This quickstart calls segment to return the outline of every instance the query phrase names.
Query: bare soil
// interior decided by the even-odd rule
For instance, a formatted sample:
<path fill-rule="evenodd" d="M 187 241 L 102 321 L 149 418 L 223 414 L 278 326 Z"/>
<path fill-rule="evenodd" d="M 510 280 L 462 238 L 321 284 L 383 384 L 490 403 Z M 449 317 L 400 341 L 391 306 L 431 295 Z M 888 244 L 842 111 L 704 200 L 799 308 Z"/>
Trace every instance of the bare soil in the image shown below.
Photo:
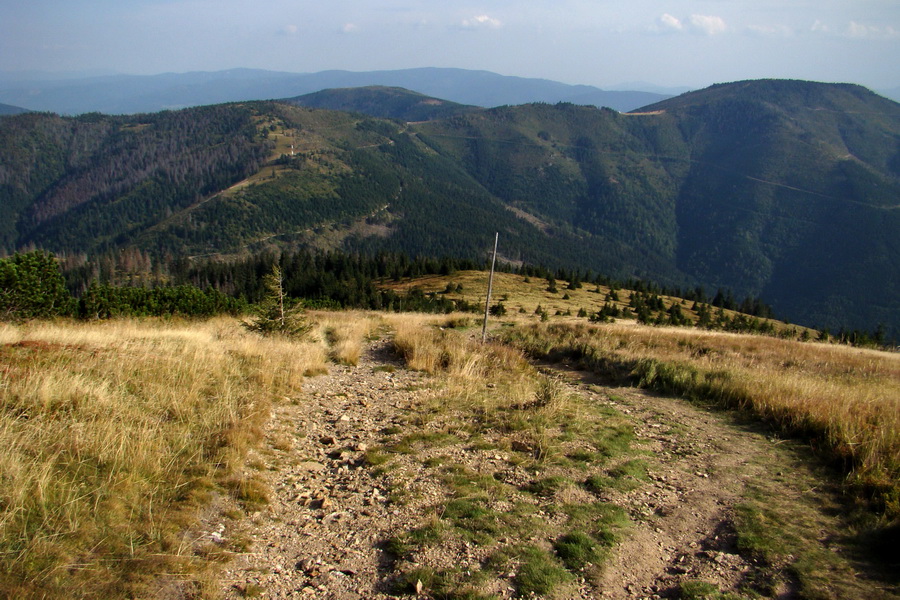
<path fill-rule="evenodd" d="M 225 566 L 222 576 L 224 597 L 375 599 L 413 597 L 396 592 L 396 559 L 385 550 L 385 541 L 424 522 L 443 491 L 422 466 L 422 456 L 400 457 L 391 469 L 404 471 L 404 487 L 365 460 L 365 453 L 377 447 L 387 432 L 409 426 L 409 415 L 439 392 L 432 377 L 405 369 L 392 353 L 389 339 L 373 341 L 356 367 L 332 365 L 329 374 L 308 379 L 301 396 L 277 403 L 267 434 L 268 444 L 255 459 L 272 491 L 269 506 L 249 518 L 210 525 L 212 540 L 247 539 L 249 548 Z M 777 480 L 786 495 L 807 493 L 811 475 L 775 439 L 736 423 L 730 416 L 636 389 L 604 386 L 589 374 L 570 370 L 564 364 L 541 367 L 561 375 L 570 391 L 594 402 L 606 404 L 631 418 L 638 441 L 635 445 L 650 467 L 649 478 L 630 491 L 604 491 L 599 499 L 623 507 L 634 522 L 598 574 L 581 578 L 571 598 L 677 598 L 683 581 L 705 581 L 724 592 L 737 592 L 764 576 L 778 584 L 766 597 L 797 598 L 797 583 L 788 571 L 738 552 L 734 522 L 735 510 L 753 482 Z M 506 479 L 527 479 L 504 453 L 459 445 L 439 450 L 479 472 L 505 473 Z M 424 564 L 447 562 L 462 568 L 476 568 L 484 558 L 475 544 L 452 541 L 407 560 Z M 498 597 L 517 595 L 513 579 L 500 575 L 485 588 Z"/>

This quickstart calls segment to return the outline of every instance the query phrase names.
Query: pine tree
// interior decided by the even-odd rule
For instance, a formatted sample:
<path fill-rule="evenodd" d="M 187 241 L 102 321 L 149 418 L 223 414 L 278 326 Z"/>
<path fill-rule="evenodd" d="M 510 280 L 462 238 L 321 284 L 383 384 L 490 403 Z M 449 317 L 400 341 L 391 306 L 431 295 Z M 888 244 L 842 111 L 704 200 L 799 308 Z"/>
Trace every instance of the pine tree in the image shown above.
<path fill-rule="evenodd" d="M 284 288 L 284 277 L 281 269 L 277 264 L 273 266 L 272 272 L 264 277 L 264 284 L 267 290 L 267 294 L 259 304 L 256 319 L 244 325 L 247 329 L 265 335 L 273 334 L 294 337 L 302 337 L 308 333 L 311 327 L 306 320 L 302 310 L 292 305 L 291 299 L 287 297 Z"/>

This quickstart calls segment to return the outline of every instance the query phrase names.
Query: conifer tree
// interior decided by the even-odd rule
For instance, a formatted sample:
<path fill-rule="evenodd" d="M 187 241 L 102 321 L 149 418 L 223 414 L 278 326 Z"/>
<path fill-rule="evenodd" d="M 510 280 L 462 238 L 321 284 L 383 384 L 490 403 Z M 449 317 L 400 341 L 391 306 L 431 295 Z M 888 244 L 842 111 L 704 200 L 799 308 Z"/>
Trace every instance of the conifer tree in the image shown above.
<path fill-rule="evenodd" d="M 256 317 L 253 321 L 244 324 L 246 328 L 264 335 L 281 335 L 293 337 L 302 337 L 308 333 L 311 327 L 306 320 L 302 310 L 296 306 L 286 294 L 284 288 L 284 277 L 281 269 L 276 263 L 271 272 L 264 277 L 264 284 L 267 290 L 267 294 L 259 304 Z"/>
<path fill-rule="evenodd" d="M 0 259 L 0 318 L 14 320 L 36 318 L 46 318 L 71 315 L 74 305 L 74 301 L 65 286 L 65 282 L 55 256 L 41 251 L 34 251 L 22 254 L 16 254 L 9 258 Z"/>

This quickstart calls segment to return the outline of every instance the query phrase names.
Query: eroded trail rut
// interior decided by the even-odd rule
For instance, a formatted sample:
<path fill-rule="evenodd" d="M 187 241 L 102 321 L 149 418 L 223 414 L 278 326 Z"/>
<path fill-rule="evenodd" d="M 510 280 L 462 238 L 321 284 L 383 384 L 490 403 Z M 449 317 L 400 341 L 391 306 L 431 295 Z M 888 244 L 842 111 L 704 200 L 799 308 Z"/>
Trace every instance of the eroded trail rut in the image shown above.
<path fill-rule="evenodd" d="M 392 558 L 384 549 L 384 541 L 421 523 L 426 509 L 439 501 L 440 487 L 429 485 L 427 472 L 412 460 L 404 464 L 416 500 L 398 503 L 383 474 L 365 461 L 365 453 L 378 445 L 386 431 L 409 427 L 408 418 L 420 403 L 437 393 L 429 376 L 405 369 L 392 354 L 389 339 L 373 342 L 356 367 L 332 366 L 329 374 L 308 379 L 300 396 L 277 403 L 267 434 L 267 447 L 256 458 L 273 492 L 268 507 L 246 520 L 226 525 L 224 536 L 243 536 L 250 542 L 248 550 L 227 565 L 223 578 L 225 597 L 374 599 L 398 597 Z M 706 412 L 679 400 L 662 397 L 631 388 L 609 388 L 592 381 L 589 375 L 557 366 L 544 368 L 562 376 L 568 390 L 594 402 L 607 404 L 632 419 L 637 439 L 636 447 L 649 465 L 649 480 L 628 492 L 609 490 L 598 498 L 625 508 L 634 522 L 610 556 L 598 578 L 581 580 L 577 598 L 677 598 L 677 583 L 686 578 L 710 581 L 722 590 L 734 590 L 756 567 L 737 554 L 731 517 L 746 481 L 760 476 L 773 443 L 760 434 L 734 427 L 717 414 Z M 459 447 L 451 452 L 479 472 L 510 469 L 503 453 Z M 484 558 L 469 543 L 442 549 L 444 557 L 456 555 L 456 566 L 474 565 Z M 514 582 L 501 576 L 489 592 L 501 597 L 517 595 Z"/>

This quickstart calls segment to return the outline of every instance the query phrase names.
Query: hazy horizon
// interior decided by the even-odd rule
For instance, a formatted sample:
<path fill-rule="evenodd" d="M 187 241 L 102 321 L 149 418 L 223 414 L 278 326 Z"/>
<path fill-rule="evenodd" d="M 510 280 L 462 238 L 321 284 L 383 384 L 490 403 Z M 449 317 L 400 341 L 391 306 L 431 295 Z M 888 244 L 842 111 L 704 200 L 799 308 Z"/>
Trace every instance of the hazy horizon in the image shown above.
<path fill-rule="evenodd" d="M 703 87 L 716 82 L 763 78 L 786 78 L 858 83 L 875 89 L 900 87 L 896 65 L 900 56 L 900 4 L 894 0 L 795 0 L 639 0 L 626 4 L 589 0 L 529 1 L 492 0 L 451 4 L 426 0 L 345 1 L 337 3 L 315 3 L 302 0 L 274 0 L 264 5 L 238 0 L 33 0 L 29 2 L 4 2 L 0 10 L 0 71 L 91 71 L 141 75 L 248 68 L 305 73 L 336 69 L 354 71 L 390 70 L 434 66 L 493 71 L 498 74 L 549 79 L 566 83 L 611 87 L 640 80 L 660 86 Z"/>

